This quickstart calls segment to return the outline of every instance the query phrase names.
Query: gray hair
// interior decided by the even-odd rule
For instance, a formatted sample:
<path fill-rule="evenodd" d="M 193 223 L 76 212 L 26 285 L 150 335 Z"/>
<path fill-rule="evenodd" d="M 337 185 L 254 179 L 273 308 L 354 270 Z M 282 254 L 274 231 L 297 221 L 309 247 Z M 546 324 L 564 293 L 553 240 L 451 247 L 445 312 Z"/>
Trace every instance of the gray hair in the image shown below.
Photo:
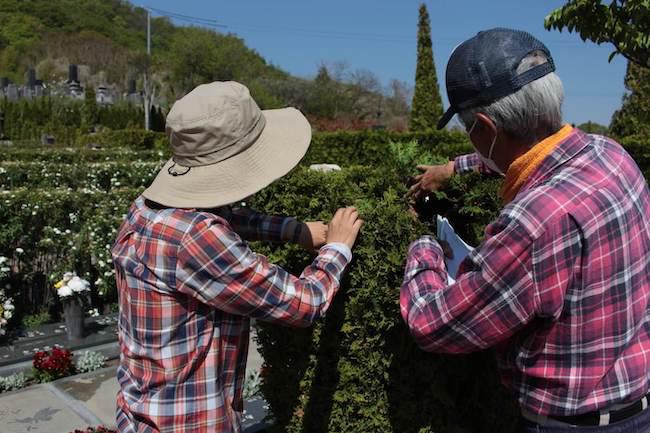
<path fill-rule="evenodd" d="M 562 106 L 564 95 L 562 82 L 554 71 L 525 85 L 515 93 L 504 97 L 486 106 L 468 109 L 459 113 L 459 117 L 467 129 L 474 123 L 476 113 L 483 113 L 495 122 L 497 130 L 503 131 L 514 139 L 520 140 L 527 144 L 533 144 L 554 133 L 562 127 Z M 539 64 L 547 63 L 548 59 L 542 51 L 535 51 L 522 60 L 517 69 L 517 73 L 522 73 Z"/>

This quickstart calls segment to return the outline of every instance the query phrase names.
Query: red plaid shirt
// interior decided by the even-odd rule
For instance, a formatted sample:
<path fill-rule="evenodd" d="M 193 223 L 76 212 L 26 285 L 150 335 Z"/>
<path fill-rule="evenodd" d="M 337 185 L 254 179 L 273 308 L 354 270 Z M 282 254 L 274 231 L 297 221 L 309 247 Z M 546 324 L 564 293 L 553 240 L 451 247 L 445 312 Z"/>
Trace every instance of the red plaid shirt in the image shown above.
<path fill-rule="evenodd" d="M 650 193 L 646 182 L 635 163 L 619 144 L 604 137 L 586 134 L 575 129 L 543 162 L 495 221 L 487 227 L 485 240 L 463 261 L 457 282 L 449 287 L 441 248 L 432 237 L 424 237 L 411 244 L 401 294 L 401 313 L 419 345 L 426 351 L 456 353 L 471 352 L 494 346 L 503 382 L 513 391 L 522 407 L 536 414 L 562 416 L 575 415 L 638 399 L 648 392 L 650 374 L 650 219 Z M 459 172 L 477 168 L 479 159 L 474 155 L 457 158 L 456 165 Z"/>
<path fill-rule="evenodd" d="M 288 218 L 232 213 L 219 215 L 193 210 L 148 208 L 140 197 L 131 208 L 118 234 L 113 250 L 120 304 L 119 331 L 121 358 L 118 372 L 117 425 L 120 432 L 210 433 L 221 432 L 239 432 L 243 408 L 242 391 L 249 340 L 249 316 L 264 321 L 296 326 L 308 326 L 327 310 L 339 286 L 339 280 L 349 260 L 348 253 L 328 244 L 298 279 L 251 251 L 243 238 L 251 240 L 279 241 Z"/>

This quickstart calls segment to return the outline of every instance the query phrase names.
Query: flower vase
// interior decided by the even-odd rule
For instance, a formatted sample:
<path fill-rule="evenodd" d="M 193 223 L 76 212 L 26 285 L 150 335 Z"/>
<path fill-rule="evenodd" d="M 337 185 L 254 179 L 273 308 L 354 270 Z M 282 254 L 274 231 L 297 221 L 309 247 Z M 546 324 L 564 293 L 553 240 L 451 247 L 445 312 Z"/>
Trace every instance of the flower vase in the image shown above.
<path fill-rule="evenodd" d="M 84 334 L 84 311 L 81 299 L 63 300 L 63 310 L 67 333 L 68 340 L 77 340 L 83 338 Z"/>

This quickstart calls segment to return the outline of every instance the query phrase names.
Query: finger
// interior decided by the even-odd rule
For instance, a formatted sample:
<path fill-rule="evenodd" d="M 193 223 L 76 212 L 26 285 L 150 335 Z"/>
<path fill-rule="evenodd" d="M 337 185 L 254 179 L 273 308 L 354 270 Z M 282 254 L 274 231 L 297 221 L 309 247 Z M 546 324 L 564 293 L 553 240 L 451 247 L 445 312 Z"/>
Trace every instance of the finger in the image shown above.
<path fill-rule="evenodd" d="M 421 182 L 422 178 L 426 175 L 424 174 L 420 174 L 415 176 L 414 175 L 413 180 L 417 183 Z"/>
<path fill-rule="evenodd" d="M 428 165 L 424 165 L 420 164 L 421 165 L 417 165 L 416 168 L 417 169 L 421 171 L 425 171 L 432 167 L 433 166 Z"/>
<path fill-rule="evenodd" d="M 348 218 L 348 222 L 352 223 L 353 222 L 357 220 L 359 216 L 358 212 L 356 209 L 349 213 Z"/>
<path fill-rule="evenodd" d="M 345 210 L 345 208 L 338 208 L 333 217 L 331 222 L 337 221 L 342 217 L 343 213 Z"/>
<path fill-rule="evenodd" d="M 353 229 L 355 233 L 359 233 L 360 230 L 364 223 L 364 221 L 360 219 L 359 219 L 355 221 L 353 225 Z"/>
<path fill-rule="evenodd" d="M 348 207 L 345 210 L 344 216 L 345 220 L 349 220 L 350 216 L 354 212 L 356 212 L 356 208 L 352 206 Z"/>
<path fill-rule="evenodd" d="M 418 183 L 409 188 L 408 195 L 407 193 L 408 196 L 416 199 L 419 198 L 422 193 L 422 188 L 421 183 Z"/>

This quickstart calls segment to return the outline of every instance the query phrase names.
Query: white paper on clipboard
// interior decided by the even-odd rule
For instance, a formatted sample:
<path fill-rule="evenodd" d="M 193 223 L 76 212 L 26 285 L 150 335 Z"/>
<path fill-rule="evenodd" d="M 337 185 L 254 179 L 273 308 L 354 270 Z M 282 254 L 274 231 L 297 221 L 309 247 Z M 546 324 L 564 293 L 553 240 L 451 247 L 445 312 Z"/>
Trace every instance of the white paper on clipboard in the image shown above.
<path fill-rule="evenodd" d="M 455 231 L 452 225 L 449 223 L 448 219 L 437 215 L 437 222 L 436 226 L 437 230 L 437 239 L 446 241 L 453 252 L 453 258 L 450 259 L 445 257 L 445 263 L 447 267 L 448 275 L 448 284 L 453 284 L 457 276 L 459 267 L 462 262 L 473 249 L 473 247 L 469 246 Z"/>

